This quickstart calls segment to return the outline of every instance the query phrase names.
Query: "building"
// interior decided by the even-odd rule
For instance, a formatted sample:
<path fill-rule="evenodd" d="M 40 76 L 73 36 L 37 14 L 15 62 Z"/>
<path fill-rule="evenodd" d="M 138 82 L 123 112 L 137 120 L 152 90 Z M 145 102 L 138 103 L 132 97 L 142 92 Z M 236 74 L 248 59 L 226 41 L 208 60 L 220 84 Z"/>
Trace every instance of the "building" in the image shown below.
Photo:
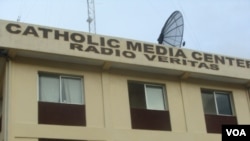
<path fill-rule="evenodd" d="M 150 141 L 155 140 L 160 141 L 171 140 L 178 141 L 182 140 L 189 141 L 221 141 L 221 125 L 228 124 L 250 124 L 250 100 L 249 96 L 250 78 L 250 60 L 180 48 L 175 48 L 151 43 L 74 31 L 36 25 L 0 20 L 0 94 L 1 130 L 0 137 L 1 141 L 64 141 L 71 140 L 108 141 Z"/>

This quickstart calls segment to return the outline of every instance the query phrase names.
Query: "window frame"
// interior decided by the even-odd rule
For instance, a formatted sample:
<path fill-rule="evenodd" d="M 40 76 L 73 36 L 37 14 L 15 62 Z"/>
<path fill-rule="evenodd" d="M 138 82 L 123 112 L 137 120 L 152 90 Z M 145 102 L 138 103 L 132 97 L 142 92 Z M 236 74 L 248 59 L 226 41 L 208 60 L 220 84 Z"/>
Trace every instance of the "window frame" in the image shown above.
<path fill-rule="evenodd" d="M 60 102 L 52 102 L 50 103 L 66 104 L 81 105 L 85 105 L 85 98 L 84 85 L 84 81 L 82 76 L 72 75 L 63 74 L 51 73 L 43 72 L 39 72 L 38 75 L 38 101 L 43 102 L 49 102 L 47 101 L 42 101 L 41 98 L 41 85 L 40 78 L 41 76 L 50 77 L 57 77 L 59 80 L 59 92 Z M 62 78 L 66 78 L 79 79 L 80 81 L 81 91 L 80 89 L 81 93 L 81 103 L 77 103 L 63 102 L 62 93 Z"/>
<path fill-rule="evenodd" d="M 204 110 L 204 106 L 203 104 L 203 109 L 205 114 L 213 115 L 224 116 L 235 116 L 234 102 L 233 101 L 232 92 L 226 91 L 217 90 L 207 89 L 201 89 L 201 93 L 202 95 L 205 94 L 213 95 L 213 100 L 215 105 L 215 109 L 216 113 L 206 113 L 205 108 Z M 219 113 L 218 103 L 217 100 L 216 95 L 220 95 L 219 94 L 227 95 L 229 99 L 230 105 L 231 114 L 223 114 Z M 202 99 L 202 104 L 203 102 L 203 97 Z M 210 92 L 212 93 L 208 93 L 208 91 Z"/>
<path fill-rule="evenodd" d="M 166 96 L 165 87 L 162 85 L 151 84 L 145 83 L 144 86 L 144 91 L 146 103 L 146 109 L 149 110 L 155 110 L 168 111 L 168 106 L 166 104 L 166 99 L 167 101 Z M 161 88 L 162 92 L 161 94 L 162 98 L 163 106 L 163 110 L 159 109 L 153 109 L 149 108 L 149 103 L 150 99 L 148 97 L 148 93 L 147 88 L 149 87 L 157 87 Z"/>

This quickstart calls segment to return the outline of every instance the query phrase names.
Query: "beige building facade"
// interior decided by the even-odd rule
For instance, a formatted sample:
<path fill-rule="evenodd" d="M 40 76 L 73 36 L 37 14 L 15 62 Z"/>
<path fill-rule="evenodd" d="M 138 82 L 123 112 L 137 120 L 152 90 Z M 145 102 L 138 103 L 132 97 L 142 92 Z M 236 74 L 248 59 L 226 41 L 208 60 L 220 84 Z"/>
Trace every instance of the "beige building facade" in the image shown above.
<path fill-rule="evenodd" d="M 154 140 L 161 141 L 170 140 L 201 141 L 221 141 L 221 126 L 225 124 L 250 124 L 250 60 L 180 48 L 175 48 L 152 43 L 75 31 L 9 21 L 0 20 L 0 120 L 0 141 L 73 141 L 77 140 L 102 141 L 150 141 Z"/>

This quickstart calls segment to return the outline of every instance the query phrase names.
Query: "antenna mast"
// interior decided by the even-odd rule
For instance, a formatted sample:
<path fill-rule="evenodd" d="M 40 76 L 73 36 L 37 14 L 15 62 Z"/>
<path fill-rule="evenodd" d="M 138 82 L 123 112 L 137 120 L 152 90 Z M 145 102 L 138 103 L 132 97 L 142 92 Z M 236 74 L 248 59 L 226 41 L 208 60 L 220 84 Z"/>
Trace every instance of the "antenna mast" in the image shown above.
<path fill-rule="evenodd" d="M 90 33 L 94 33 L 95 35 L 96 31 L 96 27 L 95 12 L 95 7 L 94 0 L 87 0 L 88 12 L 88 17 L 87 21 L 89 25 L 89 31 Z"/>

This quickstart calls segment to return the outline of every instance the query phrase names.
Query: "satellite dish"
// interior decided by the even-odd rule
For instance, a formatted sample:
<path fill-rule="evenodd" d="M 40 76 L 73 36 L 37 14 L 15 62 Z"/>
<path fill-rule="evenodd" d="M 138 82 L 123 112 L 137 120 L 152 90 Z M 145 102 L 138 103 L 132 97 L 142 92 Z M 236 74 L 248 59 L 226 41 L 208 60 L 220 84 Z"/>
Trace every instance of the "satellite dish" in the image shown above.
<path fill-rule="evenodd" d="M 178 11 L 176 11 L 171 14 L 171 15 L 167 20 L 165 24 L 162 29 L 162 30 L 158 39 L 158 42 L 159 44 L 170 45 L 174 47 L 181 47 L 182 43 L 184 28 L 184 22 L 182 14 Z"/>

